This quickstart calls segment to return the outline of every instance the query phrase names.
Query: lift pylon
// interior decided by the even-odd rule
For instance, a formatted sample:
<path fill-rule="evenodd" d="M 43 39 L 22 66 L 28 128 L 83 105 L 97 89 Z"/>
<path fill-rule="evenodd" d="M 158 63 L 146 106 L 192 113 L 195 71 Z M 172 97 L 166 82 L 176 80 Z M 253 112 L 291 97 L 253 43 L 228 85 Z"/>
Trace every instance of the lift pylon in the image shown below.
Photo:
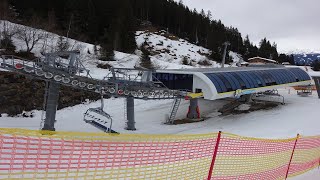
<path fill-rule="evenodd" d="M 134 99 L 153 100 L 170 99 L 183 98 L 186 93 L 178 90 L 171 90 L 167 88 L 159 81 L 152 77 L 152 74 L 150 70 L 141 69 L 119 68 L 111 68 L 109 74 L 102 80 L 95 79 L 90 76 L 90 71 L 83 66 L 79 57 L 80 51 L 70 51 L 68 52 L 58 52 L 45 54 L 44 57 L 33 60 L 28 60 L 13 56 L 1 56 L 2 59 L 0 67 L 7 70 L 45 81 L 49 83 L 48 96 L 46 103 L 46 116 L 43 129 L 53 131 L 55 130 L 54 126 L 57 104 L 58 104 L 59 90 L 59 86 L 68 86 L 79 89 L 104 95 L 127 98 L 127 103 L 131 106 L 127 108 L 128 118 L 128 129 L 134 130 Z M 103 109 L 90 109 L 86 112 L 94 112 L 106 117 L 104 113 Z"/>

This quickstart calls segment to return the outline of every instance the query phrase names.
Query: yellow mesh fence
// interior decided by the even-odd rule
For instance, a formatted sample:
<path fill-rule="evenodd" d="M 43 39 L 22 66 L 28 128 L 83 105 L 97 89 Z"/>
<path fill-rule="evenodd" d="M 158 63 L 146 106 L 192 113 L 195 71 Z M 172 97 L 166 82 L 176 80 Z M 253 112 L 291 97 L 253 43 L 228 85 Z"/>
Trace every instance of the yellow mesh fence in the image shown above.
<path fill-rule="evenodd" d="M 280 140 L 272 140 L 243 137 L 226 133 L 215 133 L 199 135 L 113 135 L 98 133 L 54 132 L 50 132 L 15 129 L 0 129 L 0 179 L 110 179 L 206 179 L 210 178 L 215 179 L 284 179 L 288 176 L 292 177 L 303 173 L 319 166 L 320 154 L 320 137 L 304 137 Z"/>

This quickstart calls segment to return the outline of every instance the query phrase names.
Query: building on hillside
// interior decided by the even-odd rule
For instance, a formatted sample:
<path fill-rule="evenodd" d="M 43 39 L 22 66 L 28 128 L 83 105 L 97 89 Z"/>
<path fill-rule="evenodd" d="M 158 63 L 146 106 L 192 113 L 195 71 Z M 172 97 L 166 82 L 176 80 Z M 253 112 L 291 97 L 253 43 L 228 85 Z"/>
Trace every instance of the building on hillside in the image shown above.
<path fill-rule="evenodd" d="M 282 65 L 292 65 L 288 62 L 283 62 Z"/>
<path fill-rule="evenodd" d="M 248 62 L 251 64 L 277 64 L 277 61 L 270 59 L 259 57 L 255 57 L 248 59 Z"/>
<path fill-rule="evenodd" d="M 244 61 L 239 64 L 241 65 L 237 67 L 246 67 L 250 64 L 249 63 Z"/>

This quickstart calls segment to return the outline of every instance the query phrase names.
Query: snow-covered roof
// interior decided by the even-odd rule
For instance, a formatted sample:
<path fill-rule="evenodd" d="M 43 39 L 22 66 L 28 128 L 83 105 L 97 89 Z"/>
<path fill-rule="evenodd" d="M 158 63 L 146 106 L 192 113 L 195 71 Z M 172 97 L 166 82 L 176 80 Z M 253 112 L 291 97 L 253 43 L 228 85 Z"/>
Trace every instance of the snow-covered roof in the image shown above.
<path fill-rule="evenodd" d="M 276 63 L 276 61 L 271 59 L 264 58 L 260 57 L 252 57 L 254 58 L 249 58 L 248 61 L 253 61 L 251 60 L 259 59 L 264 61 L 273 62 L 271 63 Z"/>
<path fill-rule="evenodd" d="M 243 67 L 235 67 L 217 68 L 200 68 L 182 69 L 160 69 L 155 71 L 160 72 L 169 73 L 176 72 L 180 72 L 188 74 L 191 74 L 199 72 L 201 73 L 205 73 L 224 72 L 228 72 L 247 71 L 262 70 L 281 69 L 286 69 L 285 66 L 276 64 L 273 64 L 269 65 L 262 65 Z"/>

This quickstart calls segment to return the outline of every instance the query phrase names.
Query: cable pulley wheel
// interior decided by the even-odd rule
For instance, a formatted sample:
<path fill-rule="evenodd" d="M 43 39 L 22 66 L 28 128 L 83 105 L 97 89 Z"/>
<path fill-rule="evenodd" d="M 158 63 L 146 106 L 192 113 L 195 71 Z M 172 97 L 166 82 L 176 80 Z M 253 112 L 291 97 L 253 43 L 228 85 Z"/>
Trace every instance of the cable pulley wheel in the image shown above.
<path fill-rule="evenodd" d="M 79 82 L 78 80 L 74 80 L 70 83 L 74 86 L 76 86 L 80 83 Z"/>

